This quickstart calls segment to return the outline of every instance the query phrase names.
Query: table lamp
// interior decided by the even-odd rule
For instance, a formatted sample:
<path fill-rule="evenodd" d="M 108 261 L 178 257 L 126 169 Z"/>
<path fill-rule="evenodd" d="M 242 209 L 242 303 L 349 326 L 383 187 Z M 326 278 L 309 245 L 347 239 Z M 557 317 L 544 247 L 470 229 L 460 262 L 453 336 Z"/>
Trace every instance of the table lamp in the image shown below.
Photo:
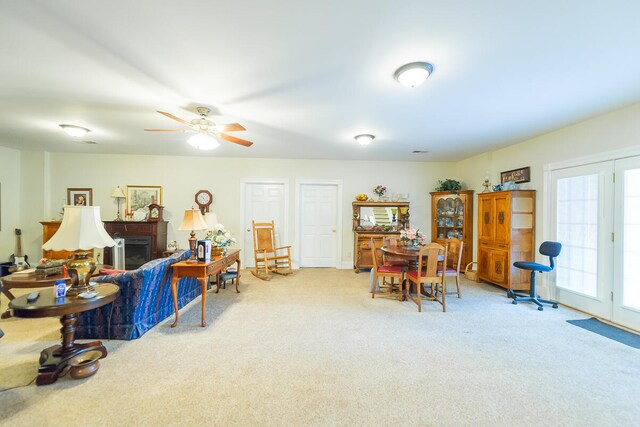
<path fill-rule="evenodd" d="M 182 222 L 178 228 L 181 231 L 191 231 L 189 239 L 190 257 L 186 262 L 193 263 L 197 263 L 196 250 L 196 244 L 197 240 L 195 236 L 195 230 L 204 230 L 208 228 L 208 226 L 204 219 L 200 210 L 192 208 L 185 210 Z"/>
<path fill-rule="evenodd" d="M 116 199 L 117 201 L 117 216 L 115 220 L 113 221 L 123 221 L 120 215 L 120 206 L 121 200 L 126 198 L 126 197 L 121 187 L 117 186 L 113 193 L 111 197 Z"/>
<path fill-rule="evenodd" d="M 116 242 L 109 236 L 104 227 L 100 215 L 100 206 L 65 206 L 63 218 L 60 229 L 41 247 L 45 250 L 62 251 L 84 251 L 75 253 L 73 258 L 67 262 L 67 269 L 72 280 L 72 284 L 67 294 L 71 296 L 90 290 L 88 280 L 95 267 L 95 260 L 91 257 L 93 248 L 113 247 Z"/>

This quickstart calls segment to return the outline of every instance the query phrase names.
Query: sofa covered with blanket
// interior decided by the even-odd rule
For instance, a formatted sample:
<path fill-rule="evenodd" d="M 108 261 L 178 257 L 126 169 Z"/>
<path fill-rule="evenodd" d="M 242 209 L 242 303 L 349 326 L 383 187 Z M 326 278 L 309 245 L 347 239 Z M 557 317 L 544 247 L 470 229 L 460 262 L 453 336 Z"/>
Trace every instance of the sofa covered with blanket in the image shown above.
<path fill-rule="evenodd" d="M 82 339 L 119 339 L 126 340 L 137 339 L 157 324 L 174 313 L 173 302 L 171 292 L 172 264 L 187 259 L 189 252 L 182 251 L 174 254 L 167 258 L 155 259 L 134 270 L 121 273 L 95 277 L 94 281 L 113 283 L 120 287 L 120 293 L 114 302 L 96 309 L 80 313 L 76 325 L 75 338 Z M 201 284 L 194 278 L 182 278 L 178 284 L 178 305 L 180 309 L 201 294 Z"/>

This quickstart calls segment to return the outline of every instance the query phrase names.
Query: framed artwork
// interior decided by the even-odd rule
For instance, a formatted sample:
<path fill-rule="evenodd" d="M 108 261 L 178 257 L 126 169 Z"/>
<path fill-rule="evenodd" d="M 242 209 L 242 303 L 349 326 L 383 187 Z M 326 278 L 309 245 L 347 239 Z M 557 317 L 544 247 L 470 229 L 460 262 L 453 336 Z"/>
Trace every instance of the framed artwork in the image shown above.
<path fill-rule="evenodd" d="M 126 185 L 126 211 L 135 211 L 141 208 L 147 207 L 150 204 L 162 205 L 162 186 L 144 186 Z"/>
<path fill-rule="evenodd" d="M 501 184 L 509 181 L 516 183 L 521 183 L 530 182 L 530 167 L 523 167 L 525 168 L 520 168 L 507 171 L 501 172 Z"/>
<path fill-rule="evenodd" d="M 92 188 L 67 188 L 67 204 L 75 206 L 93 206 L 92 194 L 93 192 Z"/>

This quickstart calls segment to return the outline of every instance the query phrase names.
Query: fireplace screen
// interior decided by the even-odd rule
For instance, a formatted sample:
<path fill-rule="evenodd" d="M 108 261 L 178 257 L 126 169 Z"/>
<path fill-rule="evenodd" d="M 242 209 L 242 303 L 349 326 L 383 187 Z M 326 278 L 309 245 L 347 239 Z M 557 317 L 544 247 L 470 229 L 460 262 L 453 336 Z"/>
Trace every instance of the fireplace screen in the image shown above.
<path fill-rule="evenodd" d="M 133 270 L 138 268 L 147 262 L 151 259 L 151 237 L 147 236 L 138 236 L 134 237 L 125 237 L 125 269 L 129 270 Z"/>

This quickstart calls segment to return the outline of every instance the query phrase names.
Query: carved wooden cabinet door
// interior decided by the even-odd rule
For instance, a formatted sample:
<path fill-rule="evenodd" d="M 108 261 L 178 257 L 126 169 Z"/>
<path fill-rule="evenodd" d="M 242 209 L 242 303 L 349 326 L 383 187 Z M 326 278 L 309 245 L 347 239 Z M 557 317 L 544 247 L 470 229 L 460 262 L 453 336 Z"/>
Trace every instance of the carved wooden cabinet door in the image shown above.
<path fill-rule="evenodd" d="M 504 243 L 509 243 L 510 227 L 510 198 L 508 194 L 501 195 L 496 196 L 493 200 L 495 204 L 495 211 L 494 222 L 495 232 L 494 236 L 495 242 Z"/>
<path fill-rule="evenodd" d="M 478 236 L 480 240 L 494 240 L 495 230 L 494 224 L 495 220 L 494 209 L 494 198 L 479 198 L 479 212 L 480 214 L 478 219 L 479 231 Z"/>

